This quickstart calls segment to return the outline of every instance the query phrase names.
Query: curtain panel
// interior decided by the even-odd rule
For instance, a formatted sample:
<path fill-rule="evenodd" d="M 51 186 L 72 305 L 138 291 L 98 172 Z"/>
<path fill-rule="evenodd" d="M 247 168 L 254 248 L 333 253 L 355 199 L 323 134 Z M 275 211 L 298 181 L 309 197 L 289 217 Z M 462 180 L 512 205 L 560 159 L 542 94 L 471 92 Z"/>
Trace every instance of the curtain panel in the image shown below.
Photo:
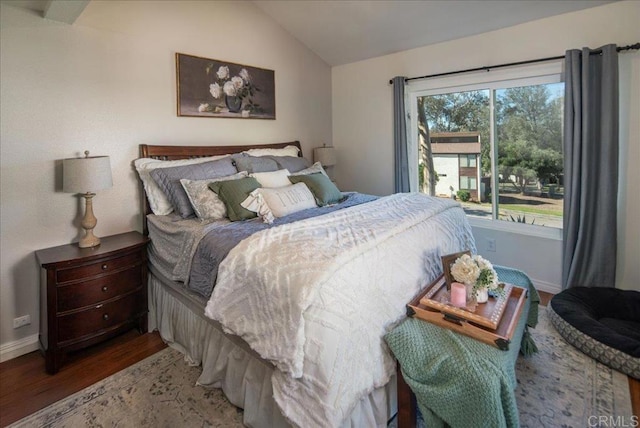
<path fill-rule="evenodd" d="M 615 287 L 617 235 L 618 149 L 619 112 L 618 107 L 618 55 L 615 45 L 606 45 L 600 49 L 602 53 L 595 53 L 588 49 L 566 51 L 565 60 L 564 163 L 563 271 L 563 289 L 576 286 L 597 287 Z"/>
<path fill-rule="evenodd" d="M 392 79 L 393 83 L 393 116 L 394 162 L 394 191 L 397 193 L 410 192 L 409 161 L 406 122 L 405 93 L 405 76 L 397 76 Z"/>

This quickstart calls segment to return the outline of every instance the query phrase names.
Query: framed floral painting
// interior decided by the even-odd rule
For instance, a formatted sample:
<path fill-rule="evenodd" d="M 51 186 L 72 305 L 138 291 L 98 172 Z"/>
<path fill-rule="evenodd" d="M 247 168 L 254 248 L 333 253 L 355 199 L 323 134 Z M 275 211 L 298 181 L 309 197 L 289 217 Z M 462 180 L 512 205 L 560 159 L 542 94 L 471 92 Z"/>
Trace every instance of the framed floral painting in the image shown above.
<path fill-rule="evenodd" d="M 274 70 L 270 70 L 223 61 L 176 53 L 177 89 L 177 112 L 178 116 L 262 119 L 276 119 Z"/>

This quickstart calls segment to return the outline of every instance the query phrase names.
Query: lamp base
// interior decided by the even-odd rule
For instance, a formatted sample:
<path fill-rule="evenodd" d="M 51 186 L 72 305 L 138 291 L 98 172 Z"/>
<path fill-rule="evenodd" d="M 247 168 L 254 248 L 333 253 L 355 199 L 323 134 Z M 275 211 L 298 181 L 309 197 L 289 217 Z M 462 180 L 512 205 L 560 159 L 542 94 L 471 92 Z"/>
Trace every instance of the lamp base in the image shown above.
<path fill-rule="evenodd" d="M 93 234 L 93 229 L 88 229 L 90 230 L 86 230 L 85 236 L 78 241 L 78 246 L 81 248 L 87 248 L 94 247 L 100 245 L 100 238 L 99 238 L 94 235 Z"/>
<path fill-rule="evenodd" d="M 85 214 L 81 224 L 85 232 L 85 236 L 81 238 L 78 244 L 80 248 L 87 248 L 94 247 L 100 245 L 100 239 L 93 234 L 93 230 L 97 224 L 97 220 L 93 213 L 92 204 L 92 198 L 96 195 L 89 192 L 83 195 L 86 203 Z"/>

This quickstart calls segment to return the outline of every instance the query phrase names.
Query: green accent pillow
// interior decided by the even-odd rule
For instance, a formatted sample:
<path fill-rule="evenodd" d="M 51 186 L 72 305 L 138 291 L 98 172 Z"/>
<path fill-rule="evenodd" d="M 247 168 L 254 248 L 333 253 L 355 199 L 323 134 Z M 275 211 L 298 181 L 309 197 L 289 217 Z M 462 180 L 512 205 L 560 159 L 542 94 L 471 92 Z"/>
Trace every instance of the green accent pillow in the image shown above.
<path fill-rule="evenodd" d="M 343 197 L 341 192 L 327 176 L 319 172 L 306 175 L 292 176 L 287 177 L 294 184 L 301 182 L 305 183 L 315 197 L 318 206 L 323 206 L 339 202 Z"/>
<path fill-rule="evenodd" d="M 247 177 L 242 179 L 221 181 L 209 183 L 208 187 L 218 195 L 225 205 L 227 209 L 227 215 L 231 221 L 239 221 L 256 217 L 256 213 L 248 210 L 240 205 L 255 189 L 262 187 L 254 177 Z"/>

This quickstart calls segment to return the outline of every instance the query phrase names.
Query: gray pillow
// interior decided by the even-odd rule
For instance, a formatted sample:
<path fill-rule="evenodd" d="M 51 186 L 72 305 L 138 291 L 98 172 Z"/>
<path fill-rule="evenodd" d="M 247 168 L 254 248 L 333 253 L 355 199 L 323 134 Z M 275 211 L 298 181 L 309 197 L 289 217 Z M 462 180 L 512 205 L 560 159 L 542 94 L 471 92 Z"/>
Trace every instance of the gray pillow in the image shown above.
<path fill-rule="evenodd" d="M 323 206 L 339 202 L 343 198 L 342 194 L 332 181 L 325 175 L 319 172 L 306 175 L 289 176 L 289 179 L 293 184 L 301 182 L 305 183 L 315 197 L 318 206 Z"/>
<path fill-rule="evenodd" d="M 238 172 L 245 171 L 249 173 L 268 172 L 275 171 L 279 169 L 278 165 L 274 160 L 267 157 L 256 157 L 244 154 L 238 155 L 232 157 L 235 164 Z"/>
<path fill-rule="evenodd" d="M 225 205 L 227 210 L 227 215 L 231 221 L 239 221 L 256 217 L 256 212 L 250 211 L 240 205 L 249 195 L 252 192 L 261 186 L 255 178 L 251 177 L 241 178 L 241 179 L 209 183 L 208 187 L 215 192 Z"/>
<path fill-rule="evenodd" d="M 308 160 L 302 157 L 286 156 L 269 156 L 267 157 L 275 161 L 278 165 L 280 169 L 287 169 L 290 173 L 294 173 L 302 170 L 307 168 L 312 165 Z"/>
<path fill-rule="evenodd" d="M 155 169 L 150 174 L 161 190 L 166 194 L 174 209 L 182 218 L 187 218 L 196 215 L 185 191 L 179 179 L 198 180 L 211 179 L 235 174 L 237 171 L 230 156 L 219 160 L 197 164 Z"/>

